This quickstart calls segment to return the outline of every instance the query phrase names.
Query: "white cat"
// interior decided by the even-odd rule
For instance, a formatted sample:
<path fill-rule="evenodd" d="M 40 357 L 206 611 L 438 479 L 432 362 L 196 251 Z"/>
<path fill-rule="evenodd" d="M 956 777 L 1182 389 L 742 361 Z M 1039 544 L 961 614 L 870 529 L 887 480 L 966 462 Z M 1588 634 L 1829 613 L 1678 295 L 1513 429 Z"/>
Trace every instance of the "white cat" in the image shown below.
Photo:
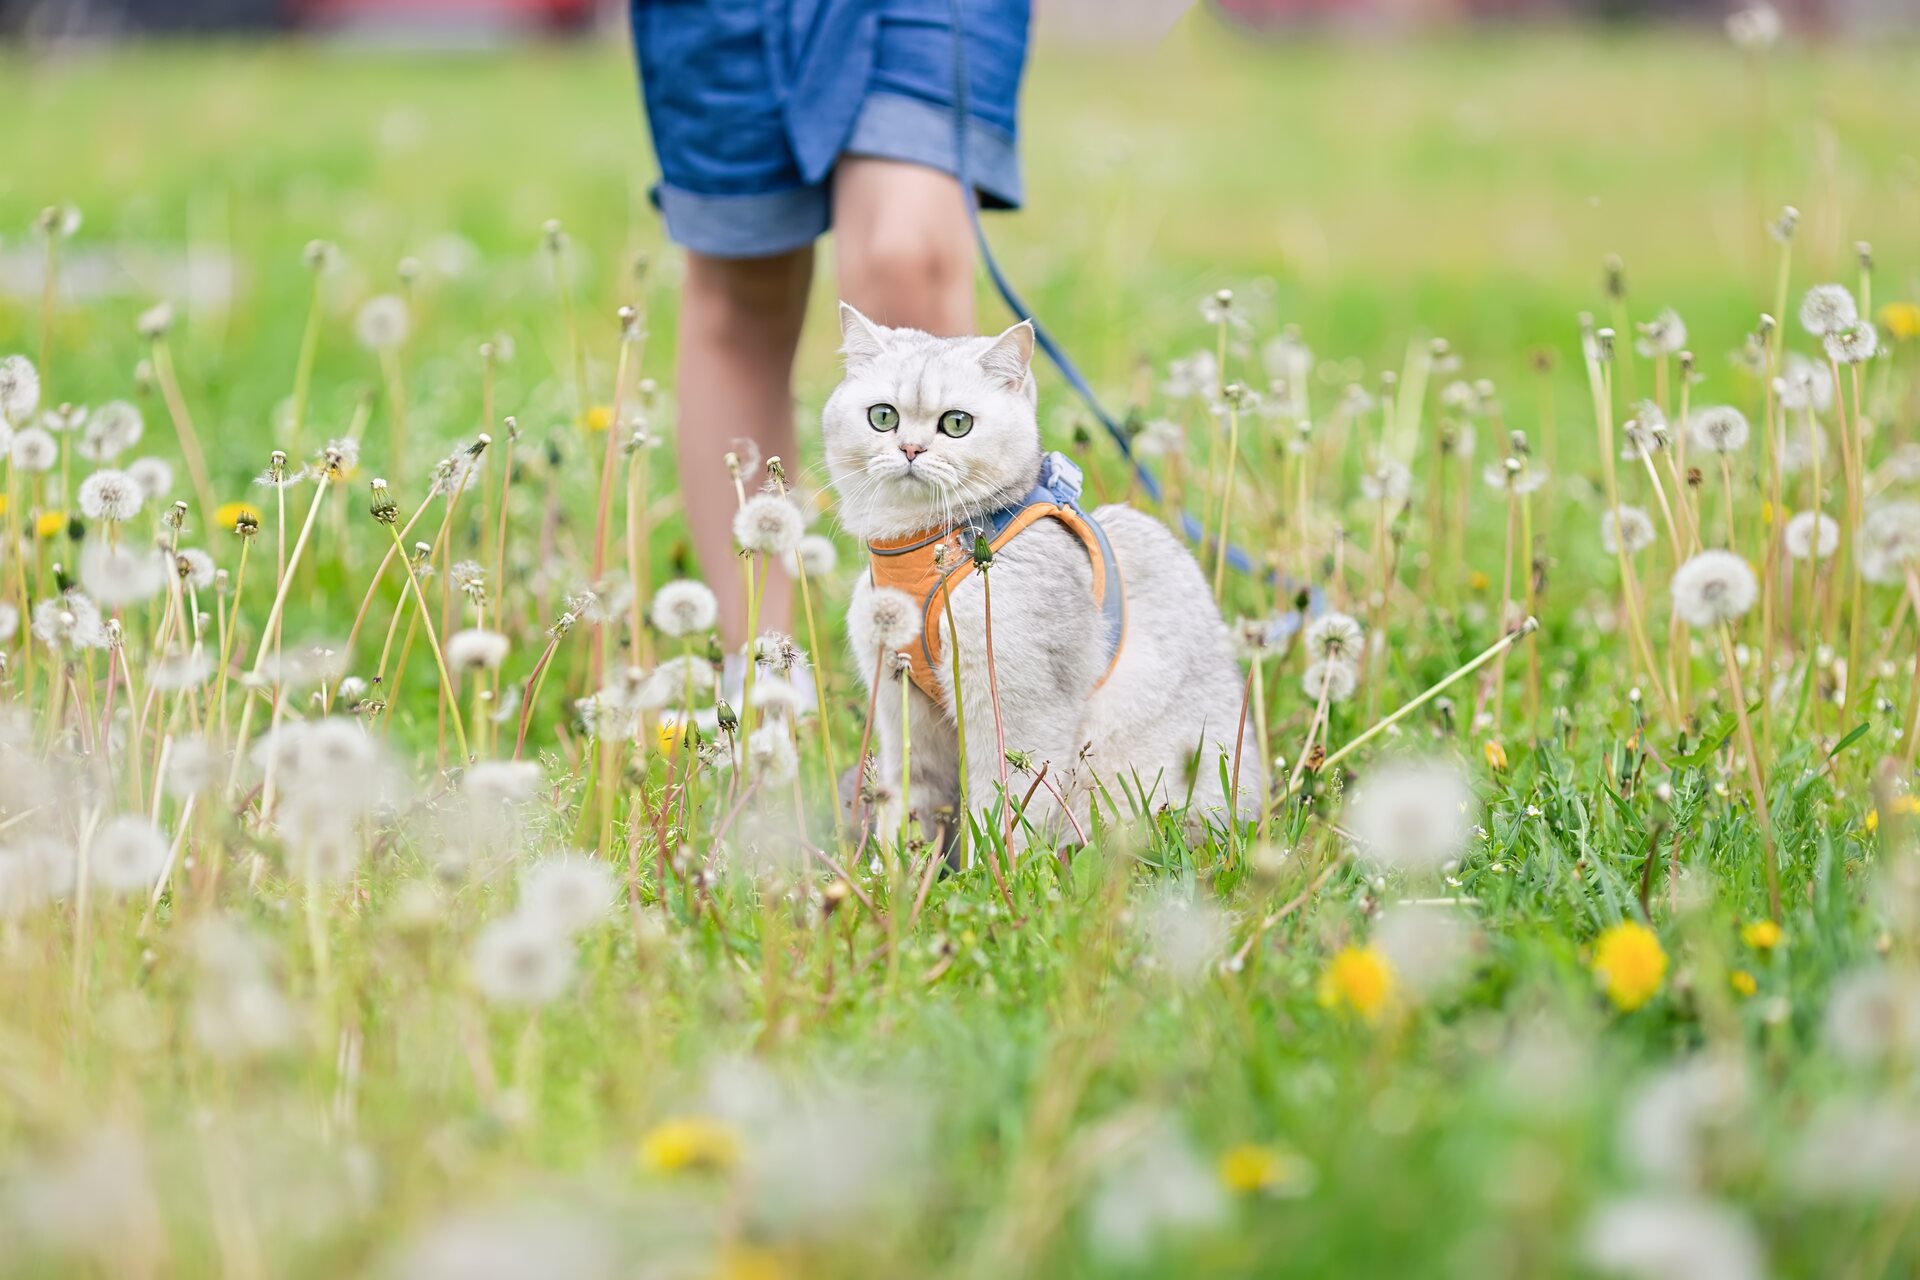
<path fill-rule="evenodd" d="M 1109 504 L 1093 513 L 1118 561 L 1125 601 L 1124 638 L 1110 672 L 1109 620 L 1095 601 L 1093 559 L 1080 538 L 1055 519 L 1040 519 L 999 550 L 990 569 L 993 665 L 1007 750 L 1026 753 L 1073 808 L 1070 820 L 1048 786 L 1036 790 L 1024 816 L 1053 840 L 1085 827 L 1091 794 L 1102 783 L 1123 816 L 1135 805 L 1181 804 L 1191 791 L 1193 809 L 1220 821 L 1227 811 L 1221 768 L 1232 769 L 1243 687 L 1228 633 L 1194 558 L 1159 520 L 1126 506 Z M 997 336 L 942 339 L 914 329 L 880 327 L 843 302 L 841 310 L 845 375 L 823 409 L 825 454 L 842 527 L 868 544 L 942 532 L 1018 503 L 1036 484 L 1042 466 L 1030 324 L 1022 323 Z M 875 719 L 881 803 L 878 831 L 895 830 L 900 819 L 900 696 L 906 697 L 912 735 L 910 811 L 930 828 L 935 812 L 961 798 L 951 652 L 931 667 L 942 697 L 936 702 L 907 679 L 883 672 Z M 977 816 L 995 805 L 1001 766 L 987 664 L 985 583 L 974 572 L 950 592 L 959 653 L 959 693 L 966 732 L 967 800 Z M 857 667 L 871 687 L 877 660 L 873 581 L 863 572 L 849 609 L 849 632 Z M 1266 771 L 1249 724 L 1240 748 L 1238 816 L 1253 817 L 1266 796 Z M 1016 802 L 1032 787 L 1031 775 L 1008 779 Z"/>

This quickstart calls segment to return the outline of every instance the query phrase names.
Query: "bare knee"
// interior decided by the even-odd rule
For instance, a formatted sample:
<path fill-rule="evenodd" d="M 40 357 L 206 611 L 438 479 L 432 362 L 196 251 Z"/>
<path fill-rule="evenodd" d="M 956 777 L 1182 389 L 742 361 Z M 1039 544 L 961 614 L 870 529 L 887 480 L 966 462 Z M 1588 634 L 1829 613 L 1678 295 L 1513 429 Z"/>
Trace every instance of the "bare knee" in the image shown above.
<path fill-rule="evenodd" d="M 944 335 L 972 331 L 972 240 L 961 191 L 948 176 L 921 167 L 884 161 L 847 160 L 836 175 L 835 237 L 842 296 L 880 323 L 919 328 Z"/>
<path fill-rule="evenodd" d="M 761 339 L 790 347 L 797 338 L 811 278 L 812 251 L 810 246 L 784 254 L 761 258 L 731 259 L 688 253 L 682 326 L 698 335 L 738 343 Z"/>

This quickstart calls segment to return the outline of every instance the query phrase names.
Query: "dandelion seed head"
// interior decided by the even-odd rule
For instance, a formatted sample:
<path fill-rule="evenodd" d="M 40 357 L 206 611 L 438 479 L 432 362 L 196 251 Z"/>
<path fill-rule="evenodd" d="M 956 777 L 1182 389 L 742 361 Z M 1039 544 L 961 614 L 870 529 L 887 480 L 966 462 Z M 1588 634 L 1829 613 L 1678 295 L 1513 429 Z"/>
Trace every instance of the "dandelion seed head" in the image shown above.
<path fill-rule="evenodd" d="M 167 588 L 168 561 L 163 552 L 154 547 L 90 539 L 81 548 L 79 570 L 80 582 L 93 601 L 109 609 L 121 608 L 148 600 Z"/>
<path fill-rule="evenodd" d="M 170 692 L 203 686 L 211 677 L 214 667 L 213 659 L 202 650 L 166 654 L 154 660 L 148 670 L 148 682 L 153 689 Z"/>
<path fill-rule="evenodd" d="M 170 492 L 174 482 L 173 467 L 164 460 L 156 457 L 141 457 L 130 462 L 126 470 L 138 485 L 144 497 L 149 500 L 158 500 Z"/>
<path fill-rule="evenodd" d="M 923 620 L 918 604 L 902 590 L 880 587 L 866 590 L 855 598 L 849 617 L 851 631 L 867 636 L 870 648 L 889 652 L 900 650 L 917 638 L 922 630 Z"/>
<path fill-rule="evenodd" d="M 136 406 L 124 400 L 116 400 L 102 405 L 86 414 L 80 425 L 79 437 L 74 447 L 79 456 L 97 463 L 109 462 L 138 444 L 144 433 L 144 416 Z"/>
<path fill-rule="evenodd" d="M 1679 353 L 1686 345 L 1688 333 L 1685 323 L 1672 308 L 1664 310 L 1653 320 L 1637 325 L 1639 336 L 1636 342 L 1636 352 L 1645 357 L 1670 356 Z"/>
<path fill-rule="evenodd" d="M 1362 495 L 1367 501 L 1395 505 L 1405 501 L 1412 489 L 1412 475 L 1406 464 L 1387 458 L 1361 477 L 1360 486 Z"/>
<path fill-rule="evenodd" d="M 360 307 L 355 320 L 356 337 L 363 346 L 376 352 L 392 350 L 404 344 L 410 334 L 411 321 L 409 309 L 404 299 L 394 294 L 382 294 L 369 299 Z"/>
<path fill-rule="evenodd" d="M 740 507 L 733 520 L 733 531 L 736 542 L 748 552 L 777 556 L 793 551 L 806 531 L 804 518 L 796 505 L 784 497 L 772 494 L 761 494 L 753 497 Z"/>
<path fill-rule="evenodd" d="M 138 514 L 145 500 L 141 487 L 133 477 L 124 471 L 103 468 L 88 475 L 79 486 L 77 498 L 80 509 L 88 519 L 110 522 L 125 522 Z"/>
<path fill-rule="evenodd" d="M 470 955 L 469 972 L 476 989 L 487 1000 L 501 1005 L 531 1007 L 547 1004 L 562 994 L 572 981 L 575 968 L 575 950 L 571 937 L 548 920 L 526 912 L 517 912 L 485 925 L 476 939 Z"/>
<path fill-rule="evenodd" d="M 797 577 L 803 571 L 808 578 L 816 580 L 824 579 L 833 573 L 837 564 L 837 549 L 830 537 L 818 534 L 806 534 L 801 537 L 792 549 L 782 554 L 781 563 L 789 575 Z"/>
<path fill-rule="evenodd" d="M 1674 572 L 1670 587 L 1675 612 L 1686 622 L 1697 629 L 1711 629 L 1738 619 L 1751 609 L 1758 595 L 1758 584 L 1752 569 L 1743 558 L 1732 552 L 1714 549 L 1697 553 Z"/>
<path fill-rule="evenodd" d="M 1360 623 L 1349 615 L 1334 610 L 1320 616 L 1308 625 L 1303 638 L 1305 650 L 1311 660 L 1342 660 L 1351 662 L 1357 660 L 1363 652 L 1364 640 L 1363 630 Z"/>
<path fill-rule="evenodd" d="M 1874 1065 L 1895 1057 L 1908 1058 L 1920 1047 L 1920 980 L 1909 973 L 1873 966 L 1844 974 L 1836 981 L 1829 996 L 1823 1022 L 1825 1043 L 1843 1060 L 1860 1065 Z"/>
<path fill-rule="evenodd" d="M 1839 542 L 1839 526 L 1833 518 L 1825 514 L 1808 511 L 1798 513 L 1789 520 L 1784 531 L 1784 545 L 1790 556 L 1797 560 L 1826 559 L 1836 550 Z"/>
<path fill-rule="evenodd" d="M 46 647 L 69 653 L 108 646 L 108 636 L 98 608 L 87 596 L 73 591 L 59 596 L 41 600 L 34 606 L 32 632 Z"/>
<path fill-rule="evenodd" d="M 1642 1280 L 1764 1280 L 1766 1269 L 1761 1245 L 1748 1221 L 1729 1208 L 1685 1195 L 1651 1193 L 1604 1203 L 1589 1219 L 1582 1235 L 1582 1253 L 1595 1271 Z"/>
<path fill-rule="evenodd" d="M 769 720 L 795 721 L 805 709 L 805 702 L 800 690 L 792 681 L 776 675 L 765 675 L 756 681 L 750 703 L 762 711 Z"/>
<path fill-rule="evenodd" d="M 179 550 L 174 557 L 176 572 L 184 584 L 195 591 L 206 591 L 214 585 L 218 569 L 211 555 L 201 548 L 187 547 Z"/>
<path fill-rule="evenodd" d="M 1745 447 L 1751 435 L 1747 417 L 1736 408 L 1724 405 L 1703 407 L 1690 412 L 1687 421 L 1687 428 L 1691 439 L 1700 449 L 1715 453 L 1733 453 Z"/>
<path fill-rule="evenodd" d="M 445 657 L 450 667 L 470 671 L 498 669 L 504 662 L 510 649 L 510 642 L 504 634 L 489 629 L 465 628 L 448 637 L 445 648 Z"/>
<path fill-rule="evenodd" d="M 1870 581 L 1882 584 L 1899 582 L 1910 567 L 1920 563 L 1920 503 L 1906 498 L 1876 503 L 1869 506 L 1855 535 L 1860 571 Z"/>
<path fill-rule="evenodd" d="M 1799 311 L 1800 324 L 1809 334 L 1822 338 L 1852 327 L 1859 321 L 1857 304 L 1853 294 L 1845 285 L 1834 283 L 1814 285 L 1803 295 Z"/>
<path fill-rule="evenodd" d="M 543 770 L 536 761 L 485 761 L 473 765 L 466 770 L 461 779 L 461 791 L 476 803 L 502 806 L 524 803 L 530 800 L 542 782 Z"/>
<path fill-rule="evenodd" d="M 1217 905 L 1208 897 L 1180 892 L 1168 887 L 1150 894 L 1133 914 L 1145 962 L 1183 986 L 1192 984 L 1205 977 L 1225 957 L 1229 940 L 1228 923 Z"/>
<path fill-rule="evenodd" d="M 0 424 L 17 428 L 27 425 L 40 406 L 41 382 L 36 368 L 30 359 L 24 355 L 15 354 L 0 358 Z"/>
<path fill-rule="evenodd" d="M 671 637 L 685 637 L 710 631 L 718 620 L 718 602 L 712 591 L 703 584 L 689 579 L 682 579 L 665 584 L 657 590 L 651 604 L 650 615 L 654 626 L 664 635 Z"/>
<path fill-rule="evenodd" d="M 50 433 L 40 427 L 29 427 L 14 434 L 9 450 L 10 460 L 14 468 L 25 473 L 45 473 L 58 465 L 60 453 L 58 443 Z"/>
<path fill-rule="evenodd" d="M 604 860 L 575 852 L 547 856 L 532 864 L 520 878 L 518 911 L 569 937 L 597 924 L 606 917 L 613 904 L 616 882 L 612 869 Z"/>
<path fill-rule="evenodd" d="M 786 725 L 773 722 L 755 730 L 748 736 L 745 746 L 746 765 L 749 775 L 762 786 L 773 787 L 784 785 L 793 779 L 798 770 L 798 757 Z"/>
<path fill-rule="evenodd" d="M 1622 1161 L 1648 1180 L 1680 1188 L 1697 1185 L 1705 1171 L 1708 1143 L 1740 1123 L 1750 1098 L 1750 1084 L 1738 1057 L 1704 1052 L 1666 1066 L 1638 1084 L 1621 1113 L 1618 1140 Z"/>
<path fill-rule="evenodd" d="M 1601 537 L 1603 548 L 1611 555 L 1623 549 L 1629 555 L 1635 555 L 1654 541 L 1656 531 L 1653 521 L 1646 511 L 1636 507 L 1622 506 L 1617 509 L 1604 512 L 1601 518 Z"/>
<path fill-rule="evenodd" d="M 1463 771 L 1445 761 L 1411 758 L 1385 763 L 1363 778 L 1347 798 L 1347 823 L 1365 858 L 1378 865 L 1411 873 L 1433 873 L 1460 854 L 1471 836 L 1479 807 Z"/>
<path fill-rule="evenodd" d="M 1778 42 L 1782 34 L 1783 25 L 1779 12 L 1770 4 L 1762 2 L 1735 11 L 1727 16 L 1725 27 L 1728 37 L 1736 47 L 1749 52 L 1764 52 Z"/>
<path fill-rule="evenodd" d="M 1358 670 L 1352 663 L 1336 658 L 1325 658 L 1311 662 L 1303 673 L 1302 686 L 1304 695 L 1317 702 L 1323 699 L 1330 704 L 1342 703 L 1352 696 L 1358 684 Z"/>
<path fill-rule="evenodd" d="M 143 816 L 128 814 L 111 819 L 95 832 L 86 855 L 90 879 L 108 894 L 126 894 L 151 887 L 164 864 L 168 851 L 168 837 Z"/>
<path fill-rule="evenodd" d="M 1823 347 L 1831 359 L 1840 365 L 1854 365 L 1863 363 L 1873 358 L 1879 350 L 1878 334 L 1874 326 L 1863 320 L 1843 330 L 1827 334 L 1823 339 Z"/>
<path fill-rule="evenodd" d="M 1835 388 L 1830 367 L 1822 362 L 1817 362 L 1798 352 L 1790 352 L 1783 358 L 1780 375 L 1775 379 L 1775 391 L 1782 408 L 1794 411 L 1812 410 L 1824 413 L 1832 408 Z"/>
<path fill-rule="evenodd" d="M 1164 1237 L 1209 1228 L 1221 1222 L 1229 1211 L 1225 1196 L 1212 1169 L 1196 1152 L 1190 1142 L 1170 1121 L 1159 1121 L 1102 1162 L 1102 1170 L 1087 1209 L 1086 1227 L 1089 1244 L 1104 1257 L 1123 1262 L 1146 1258 Z"/>

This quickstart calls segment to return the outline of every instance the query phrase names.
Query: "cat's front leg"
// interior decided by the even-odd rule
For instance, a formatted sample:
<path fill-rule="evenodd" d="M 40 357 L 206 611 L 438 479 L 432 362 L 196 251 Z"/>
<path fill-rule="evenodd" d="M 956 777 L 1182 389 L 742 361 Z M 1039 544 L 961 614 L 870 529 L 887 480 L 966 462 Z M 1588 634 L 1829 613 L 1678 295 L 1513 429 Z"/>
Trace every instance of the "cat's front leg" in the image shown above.
<path fill-rule="evenodd" d="M 957 742 L 953 727 L 940 708 L 904 675 L 883 670 L 879 695 L 875 700 L 875 806 L 871 829 L 885 843 L 897 839 L 904 818 L 910 816 L 919 826 L 911 835 L 923 839 L 936 839 L 951 822 L 958 795 Z M 903 750 L 903 744 L 911 742 L 911 752 Z M 902 698 L 906 721 L 902 724 Z"/>

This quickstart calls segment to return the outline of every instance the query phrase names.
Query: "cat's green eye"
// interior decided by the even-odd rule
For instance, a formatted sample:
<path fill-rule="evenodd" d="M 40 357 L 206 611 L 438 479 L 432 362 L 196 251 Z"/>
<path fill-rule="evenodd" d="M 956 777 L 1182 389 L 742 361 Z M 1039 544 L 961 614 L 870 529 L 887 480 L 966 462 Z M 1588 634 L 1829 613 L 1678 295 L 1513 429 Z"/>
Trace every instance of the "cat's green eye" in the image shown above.
<path fill-rule="evenodd" d="M 959 410 L 947 410 L 941 416 L 938 423 L 938 431 L 951 438 L 965 437 L 973 428 L 973 419 L 970 414 Z"/>
<path fill-rule="evenodd" d="M 899 413 L 893 405 L 882 403 L 870 407 L 867 414 L 868 420 L 874 430 L 883 432 L 895 429 L 899 423 Z"/>

